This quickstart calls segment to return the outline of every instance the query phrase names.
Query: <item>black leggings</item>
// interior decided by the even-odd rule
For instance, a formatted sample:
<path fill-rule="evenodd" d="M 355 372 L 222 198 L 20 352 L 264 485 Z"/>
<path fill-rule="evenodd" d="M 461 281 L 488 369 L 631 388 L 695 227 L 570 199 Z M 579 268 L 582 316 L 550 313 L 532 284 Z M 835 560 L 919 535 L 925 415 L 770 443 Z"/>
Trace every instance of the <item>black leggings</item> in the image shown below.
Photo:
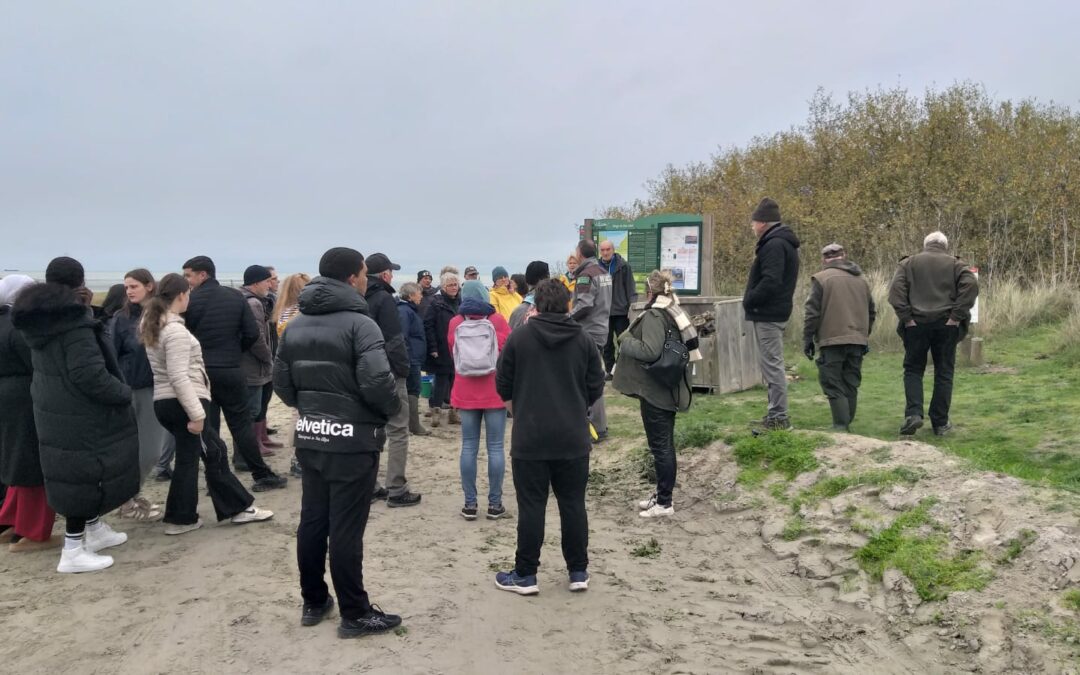
<path fill-rule="evenodd" d="M 435 375 L 435 380 L 432 389 L 432 395 L 429 400 L 429 404 L 431 408 L 446 407 L 450 407 L 451 392 L 455 375 L 454 371 L 449 373 L 439 373 Z"/>
<path fill-rule="evenodd" d="M 93 523 L 97 521 L 99 517 L 95 517 L 90 519 L 73 517 L 66 517 L 65 533 L 69 535 L 82 535 L 89 523 Z"/>
<path fill-rule="evenodd" d="M 261 422 L 266 420 L 268 411 L 269 404 L 273 395 L 273 382 L 269 382 L 263 385 L 261 406 L 259 414 L 254 420 L 256 423 Z"/>

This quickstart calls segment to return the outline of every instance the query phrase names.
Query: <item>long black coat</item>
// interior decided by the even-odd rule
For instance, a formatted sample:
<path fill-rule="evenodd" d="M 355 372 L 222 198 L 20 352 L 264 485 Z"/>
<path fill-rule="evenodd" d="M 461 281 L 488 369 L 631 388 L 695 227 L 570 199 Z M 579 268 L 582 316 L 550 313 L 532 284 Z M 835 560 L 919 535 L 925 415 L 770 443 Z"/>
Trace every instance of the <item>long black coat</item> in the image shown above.
<path fill-rule="evenodd" d="M 130 388 L 122 381 L 118 365 L 105 343 L 101 323 L 92 319 L 71 289 L 55 284 L 37 284 L 20 293 L 12 312 L 13 323 L 31 348 L 33 370 L 32 393 L 34 415 L 39 438 L 41 463 L 49 505 L 63 516 L 90 518 L 111 511 L 133 497 L 139 490 L 139 444 Z"/>
<path fill-rule="evenodd" d="M 430 373 L 448 375 L 454 372 L 453 358 L 448 345 L 449 324 L 458 311 L 460 304 L 460 295 L 451 298 L 440 293 L 435 298 L 424 319 L 427 347 L 429 353 L 426 358 L 424 370 Z M 430 355 L 433 350 L 439 354 L 437 358 Z"/>
<path fill-rule="evenodd" d="M 12 326 L 10 306 L 0 307 L 0 484 L 11 486 L 31 487 L 40 486 L 43 482 L 31 395 L 32 367 L 30 350 L 20 333 Z"/>
<path fill-rule="evenodd" d="M 757 243 L 743 301 L 746 321 L 785 322 L 789 320 L 793 309 L 793 297 L 798 278 L 799 268 L 798 249 L 800 245 L 799 238 L 785 225 L 779 223 L 761 235 Z"/>

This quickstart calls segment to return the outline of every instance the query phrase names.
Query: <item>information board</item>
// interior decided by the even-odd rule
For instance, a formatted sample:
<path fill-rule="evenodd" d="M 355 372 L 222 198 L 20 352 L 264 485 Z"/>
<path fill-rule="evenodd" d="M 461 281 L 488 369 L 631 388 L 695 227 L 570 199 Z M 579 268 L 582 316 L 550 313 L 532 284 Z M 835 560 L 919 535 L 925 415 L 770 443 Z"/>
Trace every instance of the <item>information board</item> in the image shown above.
<path fill-rule="evenodd" d="M 701 225 L 660 225 L 660 269 L 668 271 L 672 274 L 674 289 L 687 292 L 700 292 L 701 241 Z"/>

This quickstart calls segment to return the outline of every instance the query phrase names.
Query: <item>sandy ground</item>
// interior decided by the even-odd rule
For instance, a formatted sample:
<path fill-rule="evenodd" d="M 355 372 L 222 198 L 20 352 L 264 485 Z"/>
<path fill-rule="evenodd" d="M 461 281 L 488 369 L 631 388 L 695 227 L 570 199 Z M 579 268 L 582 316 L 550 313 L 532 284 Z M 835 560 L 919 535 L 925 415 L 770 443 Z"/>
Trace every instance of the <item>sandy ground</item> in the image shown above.
<path fill-rule="evenodd" d="M 810 558 L 798 541 L 779 551 L 768 523 L 781 516 L 733 491 L 730 451 L 720 445 L 701 450 L 682 462 L 676 517 L 661 522 L 641 520 L 631 502 L 649 490 L 639 484 L 615 486 L 589 498 L 592 585 L 585 595 L 568 593 L 553 499 L 537 598 L 522 598 L 493 588 L 493 569 L 508 567 L 514 554 L 515 520 L 465 522 L 459 517 L 458 426 L 414 440 L 408 469 L 413 488 L 424 494 L 422 505 L 404 510 L 374 505 L 366 537 L 365 580 L 374 603 L 405 618 L 400 633 L 347 641 L 335 637 L 336 619 L 314 628 L 301 628 L 294 536 L 299 510 L 300 482 L 292 480 L 287 490 L 257 495 L 258 503 L 277 513 L 270 523 L 239 526 L 223 523 L 175 538 L 164 536 L 162 525 L 108 520 L 130 536 L 129 543 L 110 551 L 117 563 L 108 571 L 83 575 L 56 574 L 57 552 L 0 555 L 0 671 L 23 673 L 333 673 L 462 673 L 671 672 L 834 673 L 1041 672 L 1061 670 L 1046 646 L 1015 659 L 1017 637 L 985 659 L 995 639 L 1005 645 L 1007 626 L 990 621 L 986 649 L 958 651 L 954 634 L 940 634 L 941 622 L 917 624 L 918 608 L 903 607 L 903 595 L 867 582 L 854 596 L 829 577 L 847 570 L 812 571 L 829 561 Z M 620 456 L 619 440 L 598 448 L 593 465 L 601 469 Z M 270 423 L 285 432 L 292 414 L 275 400 Z M 661 550 L 655 558 L 634 557 L 630 551 L 654 537 Z M 848 442 L 837 461 L 878 446 Z M 154 501 L 164 502 L 165 484 L 149 483 L 146 492 Z M 271 459 L 275 470 L 287 472 L 288 450 Z M 940 454 L 923 449 L 920 462 L 940 465 Z M 506 505 L 515 511 L 508 463 Z M 205 495 L 200 503 L 203 517 L 213 517 Z M 990 612 L 994 595 L 981 604 Z M 1024 493 L 1014 480 L 1008 489 Z"/>

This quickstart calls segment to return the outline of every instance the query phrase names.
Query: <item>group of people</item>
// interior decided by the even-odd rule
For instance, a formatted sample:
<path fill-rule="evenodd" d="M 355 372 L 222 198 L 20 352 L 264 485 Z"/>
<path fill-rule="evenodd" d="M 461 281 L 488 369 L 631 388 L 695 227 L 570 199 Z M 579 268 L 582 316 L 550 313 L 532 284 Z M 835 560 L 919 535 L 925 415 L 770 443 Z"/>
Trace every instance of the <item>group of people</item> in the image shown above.
<path fill-rule="evenodd" d="M 604 384 L 639 401 L 641 419 L 656 468 L 656 488 L 635 506 L 643 519 L 674 515 L 675 416 L 692 404 L 688 365 L 702 358 L 698 337 L 666 271 L 652 271 L 643 282 L 647 301 L 630 321 L 638 287 L 629 266 L 609 242 L 582 239 L 567 262 L 568 274 L 552 280 L 547 262 L 532 261 L 521 276 L 495 267 L 489 289 L 474 269 L 442 268 L 437 284 L 428 270 L 395 290 L 396 264 L 386 255 L 333 247 L 320 258 L 318 277 L 294 274 L 280 283 L 272 266 L 248 266 L 240 291 L 219 284 L 212 259 L 198 255 L 158 281 L 144 268 L 125 275 L 124 301 L 106 316 L 92 306 L 81 263 L 66 257 L 51 261 L 43 284 L 15 274 L 0 280 L 0 479 L 8 488 L 0 513 L 0 533 L 14 551 L 48 547 L 56 513 L 66 520 L 59 572 L 100 571 L 114 562 L 101 552 L 128 539 L 101 520 L 106 513 L 165 523 L 165 535 L 180 535 L 199 528 L 197 479 L 200 457 L 216 519 L 240 524 L 268 520 L 273 514 L 254 505 L 253 492 L 284 488 L 288 482 L 265 463 L 276 447 L 266 415 L 273 393 L 296 412 L 291 473 L 303 483 L 297 554 L 303 600 L 302 625 L 318 625 L 336 605 L 325 579 L 327 552 L 341 618 L 339 636 L 353 637 L 390 630 L 402 621 L 370 602 L 362 580 L 363 536 L 372 502 L 405 508 L 422 502 L 406 476 L 410 435 L 430 435 L 419 409 L 423 371 L 432 377 L 428 425 L 460 424 L 461 518 L 507 518 L 503 495 L 506 420 L 513 419 L 510 456 L 516 495 L 518 543 L 514 567 L 494 575 L 497 588 L 528 596 L 539 592 L 537 577 L 548 493 L 558 501 L 570 591 L 588 589 L 588 525 L 585 500 L 590 448 L 607 436 Z M 935 362 L 935 391 L 929 414 L 936 434 L 948 433 L 953 358 L 979 287 L 967 266 L 948 254 L 944 234 L 930 234 L 923 252 L 902 261 L 889 293 L 906 346 L 905 385 L 909 400 L 901 433 L 914 433 L 922 424 L 922 375 L 929 351 Z M 836 429 L 847 429 L 855 415 L 861 364 L 875 316 L 869 285 L 838 243 L 823 248 L 823 269 L 812 277 L 805 313 L 804 353 L 816 360 Z M 770 402 L 761 429 L 790 430 L 782 340 L 798 276 L 798 237 L 780 220 L 779 205 L 765 198 L 750 217 L 758 240 L 743 305 L 752 325 Z M 140 485 L 154 472 L 170 482 L 164 510 L 140 496 Z M 482 431 L 487 443 L 487 501 L 482 513 L 476 472 Z M 219 435 L 222 411 L 234 442 L 233 458 Z M 252 473 L 250 493 L 234 472 Z M 388 464 L 381 482 L 378 467 L 385 448 Z"/>

